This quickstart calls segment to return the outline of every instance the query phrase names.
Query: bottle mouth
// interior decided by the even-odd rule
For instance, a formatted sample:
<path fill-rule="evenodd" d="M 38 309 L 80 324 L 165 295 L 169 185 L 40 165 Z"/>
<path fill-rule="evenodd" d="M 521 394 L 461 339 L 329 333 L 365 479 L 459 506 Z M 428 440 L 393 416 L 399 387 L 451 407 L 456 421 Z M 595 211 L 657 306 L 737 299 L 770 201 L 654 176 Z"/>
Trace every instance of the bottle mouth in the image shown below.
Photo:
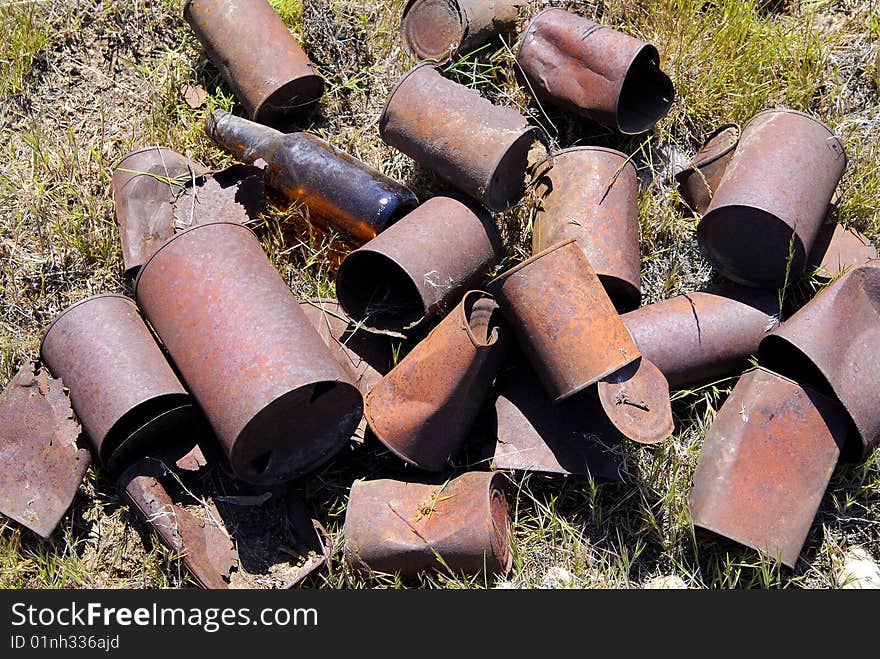
<path fill-rule="evenodd" d="M 216 109 L 209 115 L 207 117 L 205 121 L 205 131 L 208 136 L 213 139 L 216 139 L 220 122 L 230 115 L 230 113 L 221 109 Z"/>

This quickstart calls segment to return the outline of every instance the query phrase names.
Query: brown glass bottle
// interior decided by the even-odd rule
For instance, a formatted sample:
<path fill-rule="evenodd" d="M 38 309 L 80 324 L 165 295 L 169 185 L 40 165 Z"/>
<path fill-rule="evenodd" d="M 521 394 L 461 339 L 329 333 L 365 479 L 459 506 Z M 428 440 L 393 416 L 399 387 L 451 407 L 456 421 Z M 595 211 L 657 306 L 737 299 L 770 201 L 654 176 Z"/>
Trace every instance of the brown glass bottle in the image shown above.
<path fill-rule="evenodd" d="M 269 127 L 235 116 L 217 109 L 206 121 L 206 132 L 218 145 L 248 164 L 262 158 L 266 163 L 266 185 L 289 200 L 305 202 L 311 219 L 321 225 L 339 232 L 351 244 L 359 246 L 367 242 L 417 206 L 419 201 L 408 188 L 314 135 L 300 132 L 286 134 Z"/>

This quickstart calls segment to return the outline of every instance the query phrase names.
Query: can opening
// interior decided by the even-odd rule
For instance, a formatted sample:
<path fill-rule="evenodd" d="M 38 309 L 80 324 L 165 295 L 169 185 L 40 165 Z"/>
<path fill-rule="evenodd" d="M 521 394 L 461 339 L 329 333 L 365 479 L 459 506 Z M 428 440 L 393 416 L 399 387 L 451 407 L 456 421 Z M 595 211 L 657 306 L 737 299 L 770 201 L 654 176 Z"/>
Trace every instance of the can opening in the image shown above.
<path fill-rule="evenodd" d="M 648 131 L 667 115 L 674 101 L 675 91 L 672 81 L 659 67 L 659 54 L 653 46 L 647 45 L 638 54 L 631 64 L 623 83 L 617 105 L 618 128 L 622 133 L 634 135 Z"/>
<path fill-rule="evenodd" d="M 506 151 L 494 169 L 488 188 L 485 192 L 485 205 L 493 212 L 505 211 L 520 201 L 525 193 L 526 183 L 526 175 L 529 164 L 529 154 L 537 139 L 535 129 L 528 129 Z"/>
<path fill-rule="evenodd" d="M 324 80 L 318 75 L 307 75 L 290 81 L 282 86 L 267 97 L 254 112 L 254 121 L 279 129 L 287 129 L 293 121 L 306 113 L 319 102 L 324 90 Z"/>

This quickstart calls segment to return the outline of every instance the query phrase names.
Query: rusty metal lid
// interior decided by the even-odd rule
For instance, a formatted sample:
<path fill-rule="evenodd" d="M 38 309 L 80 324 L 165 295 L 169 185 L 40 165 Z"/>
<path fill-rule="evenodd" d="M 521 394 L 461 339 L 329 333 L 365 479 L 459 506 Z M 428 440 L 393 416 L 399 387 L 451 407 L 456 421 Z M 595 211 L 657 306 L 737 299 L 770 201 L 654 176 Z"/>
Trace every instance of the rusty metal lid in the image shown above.
<path fill-rule="evenodd" d="M 625 437 L 642 444 L 656 444 L 669 438 L 674 430 L 674 423 L 670 401 L 669 386 L 667 380 L 656 366 L 642 357 L 608 376 L 597 383 L 598 395 L 603 409 L 612 423 Z"/>

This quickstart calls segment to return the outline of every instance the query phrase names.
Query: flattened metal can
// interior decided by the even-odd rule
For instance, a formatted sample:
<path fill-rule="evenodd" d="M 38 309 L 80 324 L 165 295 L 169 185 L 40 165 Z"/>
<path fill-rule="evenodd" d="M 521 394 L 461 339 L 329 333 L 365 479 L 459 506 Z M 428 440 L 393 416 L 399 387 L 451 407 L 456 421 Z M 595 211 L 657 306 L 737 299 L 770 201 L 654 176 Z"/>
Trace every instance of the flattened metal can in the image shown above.
<path fill-rule="evenodd" d="M 350 318 L 368 330 L 401 333 L 416 328 L 432 315 L 457 304 L 466 291 L 476 287 L 500 258 L 502 247 L 500 235 L 494 221 L 486 213 L 452 197 L 439 196 L 430 199 L 365 245 L 349 254 L 342 262 L 337 272 L 336 285 L 338 300 Z"/>
<path fill-rule="evenodd" d="M 411 54 L 421 59 L 447 62 L 456 55 L 463 54 L 488 42 L 499 34 L 514 28 L 519 8 L 526 0 L 409 0 L 404 10 L 401 23 L 401 32 L 405 46 Z"/>
<path fill-rule="evenodd" d="M 667 115 L 674 101 L 675 91 L 672 81 L 660 68 L 660 55 L 655 47 L 631 36 L 558 8 L 549 8 L 536 15 L 522 37 L 517 55 L 518 73 L 525 87 L 540 101 L 556 105 L 625 134 L 638 134 L 648 131 Z"/>
<path fill-rule="evenodd" d="M 40 349 L 41 358 L 55 376 L 61 378 L 70 391 L 71 403 L 86 431 L 100 461 L 111 471 L 127 466 L 126 462 L 141 457 L 150 449 L 174 439 L 174 434 L 189 431 L 198 419 L 189 395 L 180 382 L 151 334 L 133 301 L 121 295 L 99 295 L 80 301 L 64 310 L 46 330 Z"/>
<path fill-rule="evenodd" d="M 694 156 L 690 165 L 676 175 L 679 192 L 689 206 L 698 213 L 702 214 L 706 212 L 739 142 L 741 130 L 739 124 L 725 124 L 712 132 Z"/>
<path fill-rule="evenodd" d="M 756 287 L 779 288 L 800 278 L 804 273 L 808 255 L 827 215 L 829 204 L 846 167 L 846 158 L 841 140 L 826 126 L 809 115 L 791 110 L 770 110 L 756 115 L 745 126 L 738 146 L 698 227 L 697 236 L 706 257 L 727 278 L 738 283 Z"/>
<path fill-rule="evenodd" d="M 474 90 L 444 78 L 431 63 L 422 63 L 405 74 L 392 91 L 380 119 L 380 135 L 385 142 L 401 151 L 457 189 L 479 201 L 491 211 L 503 211 L 517 203 L 524 195 L 531 151 L 538 141 L 537 130 L 515 109 L 494 105 Z"/>
<path fill-rule="evenodd" d="M 463 446 L 505 356 L 508 343 L 504 322 L 497 304 L 491 297 L 481 291 L 470 291 L 453 311 L 365 396 L 365 415 L 372 431 L 385 446 L 404 461 L 429 471 L 440 471 L 448 467 L 450 458 Z"/>
<path fill-rule="evenodd" d="M 762 340 L 759 351 L 760 364 L 838 399 L 845 409 L 852 423 L 851 432 L 844 450 L 844 458 L 852 460 L 867 457 L 880 443 L 880 303 L 880 261 L 873 261 L 852 270 L 824 289 L 811 301 Z"/>
<path fill-rule="evenodd" d="M 540 201 L 532 236 L 532 252 L 536 254 L 553 245 L 569 238 L 576 238 L 616 307 L 623 311 L 637 308 L 641 302 L 638 203 L 639 187 L 635 167 L 624 153 L 598 147 L 574 147 L 552 155 L 552 165 L 537 181 L 536 192 Z"/>
<path fill-rule="evenodd" d="M 324 90 L 324 81 L 278 14 L 266 0 L 187 0 L 182 13 L 206 51 L 208 55 L 254 120 L 271 126 L 282 126 L 310 110 L 320 99 Z"/>
<path fill-rule="evenodd" d="M 689 506 L 695 525 L 735 540 L 791 567 L 795 565 L 837 462 L 847 429 L 846 415 L 836 402 L 811 389 L 759 367 L 744 374 L 716 416 L 703 446 L 689 499 Z"/>
<path fill-rule="evenodd" d="M 269 485 L 297 478 L 324 463 L 347 443 L 362 416 L 362 398 L 350 375 L 337 362 L 262 249 L 254 233 L 239 223 L 203 224 L 179 233 L 158 250 L 142 269 L 135 284 L 137 299 L 225 448 L 234 473 L 246 482 Z"/>
<path fill-rule="evenodd" d="M 583 252 L 573 238 L 541 252 L 502 274 L 489 284 L 489 291 L 494 294 L 522 348 L 554 402 L 560 402 L 639 358 L 640 353 Z"/>
<path fill-rule="evenodd" d="M 469 472 L 453 478 L 428 482 L 403 482 L 392 480 L 355 481 L 351 489 L 344 525 L 346 561 L 355 569 L 414 577 L 423 572 L 434 571 L 473 574 L 506 574 L 513 564 L 510 543 L 511 532 L 507 500 L 503 490 L 505 477 L 501 474 L 488 472 Z"/>

